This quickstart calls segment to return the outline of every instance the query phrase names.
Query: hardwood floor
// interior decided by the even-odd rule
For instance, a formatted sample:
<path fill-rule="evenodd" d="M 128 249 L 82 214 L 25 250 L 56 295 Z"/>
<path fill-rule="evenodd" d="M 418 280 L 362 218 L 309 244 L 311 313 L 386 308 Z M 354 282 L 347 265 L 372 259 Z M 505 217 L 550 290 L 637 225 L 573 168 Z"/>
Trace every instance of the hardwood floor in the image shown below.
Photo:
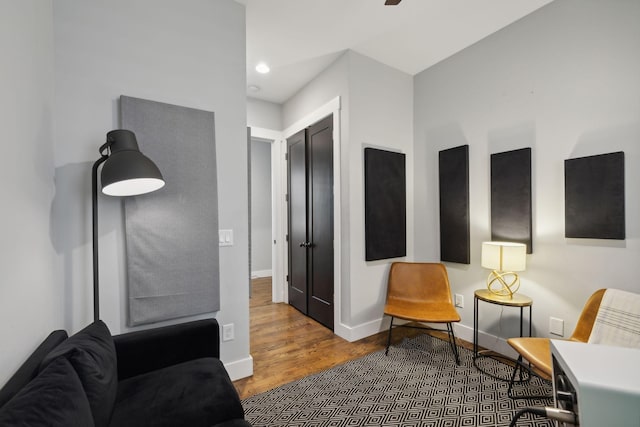
<path fill-rule="evenodd" d="M 243 399 L 345 362 L 385 348 L 388 333 L 384 332 L 351 343 L 333 334 L 333 332 L 312 319 L 305 316 L 287 303 L 271 303 L 271 278 L 262 278 L 252 280 L 252 297 L 250 301 L 250 352 L 253 358 L 254 368 L 254 376 L 233 382 L 242 400 Z M 397 328 L 393 334 L 393 343 L 400 342 L 403 338 L 418 335 L 424 331 L 407 328 Z"/>

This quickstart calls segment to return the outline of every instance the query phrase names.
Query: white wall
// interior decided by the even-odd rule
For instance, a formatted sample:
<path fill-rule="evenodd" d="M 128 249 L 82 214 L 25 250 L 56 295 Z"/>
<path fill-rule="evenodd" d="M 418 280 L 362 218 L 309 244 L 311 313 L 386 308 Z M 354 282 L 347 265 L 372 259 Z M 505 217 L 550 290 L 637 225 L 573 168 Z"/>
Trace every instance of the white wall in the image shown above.
<path fill-rule="evenodd" d="M 247 125 L 253 127 L 258 127 L 278 131 L 282 130 L 282 105 L 266 101 L 248 97 L 247 100 Z"/>
<path fill-rule="evenodd" d="M 286 129 L 302 119 L 321 106 L 326 104 L 337 96 L 341 96 L 341 105 L 343 110 L 348 110 L 349 95 L 349 77 L 348 72 L 349 68 L 348 53 L 342 55 L 314 79 L 289 99 L 282 106 L 282 117 L 283 129 Z M 348 114 L 343 114 L 347 123 L 344 122 L 341 130 L 343 135 L 348 135 L 344 128 L 348 128 Z"/>
<path fill-rule="evenodd" d="M 251 145 L 251 268 L 252 274 L 264 275 L 271 272 L 272 266 L 272 203 L 271 180 L 271 142 L 252 138 Z"/>
<path fill-rule="evenodd" d="M 88 2 L 77 0 L 56 0 L 54 5 L 55 63 L 55 82 L 54 137 L 56 153 L 56 190 L 54 226 L 60 231 L 56 243 L 59 271 L 58 279 L 65 288 L 65 326 L 73 332 L 92 320 L 91 297 L 91 275 L 90 168 L 108 131 L 118 127 L 118 99 L 121 94 L 215 112 L 218 185 L 219 227 L 234 231 L 234 246 L 220 248 L 221 311 L 214 315 L 223 324 L 234 323 L 236 340 L 222 343 L 222 358 L 233 377 L 250 373 L 248 297 L 249 278 L 248 263 L 248 199 L 245 76 L 245 7 L 232 0 L 175 2 L 170 0 L 100 0 Z M 101 315 L 113 333 L 127 331 L 127 315 L 123 221 L 121 200 L 100 195 L 100 240 Z"/>
<path fill-rule="evenodd" d="M 532 147 L 533 213 L 533 254 L 528 256 L 527 270 L 521 273 L 521 292 L 533 298 L 534 334 L 548 336 L 549 316 L 565 319 L 565 337 L 572 333 L 577 316 L 588 296 L 598 288 L 613 287 L 639 292 L 640 258 L 640 192 L 640 54 L 640 3 L 636 1 L 558 0 L 552 3 L 415 77 L 415 218 L 415 254 L 418 259 L 439 260 L 437 161 L 439 150 L 465 144 L 470 145 L 471 265 L 448 264 L 453 291 L 465 295 L 466 306 L 462 311 L 462 336 L 470 338 L 473 321 L 473 291 L 484 286 L 488 271 L 480 267 L 480 242 L 490 239 L 489 157 L 491 153 L 526 147 Z M 564 159 L 610 152 L 625 151 L 626 209 L 626 241 L 614 241 L 564 238 Z M 494 308 L 481 303 L 480 329 L 492 335 L 504 337 L 517 334 L 516 310 Z M 490 339 L 483 344 L 493 347 L 501 343 Z"/>
<path fill-rule="evenodd" d="M 387 150 L 401 152 L 406 155 L 406 178 L 407 192 L 406 221 L 407 259 L 412 259 L 414 243 L 413 231 L 414 223 L 412 194 L 414 193 L 413 166 L 413 80 L 411 76 L 359 54 L 353 52 L 350 56 L 350 120 L 349 169 L 347 174 L 350 188 L 349 197 L 349 222 L 348 235 L 351 241 L 350 250 L 350 314 L 348 320 L 350 326 L 356 328 L 369 327 L 361 330 L 369 332 L 355 333 L 356 337 L 365 336 L 378 331 L 380 327 L 386 294 L 386 288 L 389 265 L 394 259 L 365 262 L 364 193 L 364 148 L 370 146 Z"/>
<path fill-rule="evenodd" d="M 283 122 L 285 129 L 337 96 L 341 99 L 340 133 L 341 139 L 340 189 L 341 203 L 341 251 L 340 327 L 335 330 L 349 340 L 355 340 L 379 331 L 382 323 L 382 314 L 386 290 L 386 277 L 390 261 L 364 262 L 364 190 L 363 173 L 364 147 L 371 146 L 407 153 L 407 190 L 409 195 L 413 194 L 412 154 L 413 150 L 412 137 L 413 120 L 412 105 L 413 84 L 411 76 L 349 50 L 304 88 L 283 105 Z M 411 257 L 413 246 L 413 210 L 410 197 L 408 197 L 407 214 L 407 256 Z"/>
<path fill-rule="evenodd" d="M 0 270 L 2 274 L 0 285 L 0 341 L 3 349 L 0 358 L 0 388 L 26 358 L 52 330 L 63 328 L 64 295 L 65 287 L 54 279 L 54 253 L 52 241 L 54 231 L 50 225 L 51 201 L 54 195 L 53 177 L 54 173 L 54 157 L 52 135 L 53 74 L 52 4 L 50 0 L 3 1 L 0 16 L 0 110 L 4 164 L 0 170 L 0 180 L 5 183 L 2 188 L 3 207 L 0 211 L 2 246 L 0 250 Z"/>

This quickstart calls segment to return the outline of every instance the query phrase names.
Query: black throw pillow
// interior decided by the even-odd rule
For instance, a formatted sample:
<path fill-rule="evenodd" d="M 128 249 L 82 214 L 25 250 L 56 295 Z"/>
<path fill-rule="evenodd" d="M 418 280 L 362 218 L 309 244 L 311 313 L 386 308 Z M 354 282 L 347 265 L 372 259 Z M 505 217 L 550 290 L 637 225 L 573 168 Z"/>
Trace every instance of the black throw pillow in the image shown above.
<path fill-rule="evenodd" d="M 45 367 L 54 360 L 61 357 L 67 358 L 75 370 L 86 393 L 96 427 L 104 427 L 108 426 L 116 397 L 118 381 L 117 376 L 117 358 L 113 339 L 110 332 L 104 322 L 98 320 L 67 339 L 46 356 L 41 363 L 41 367 Z"/>
<path fill-rule="evenodd" d="M 74 369 L 66 358 L 59 358 L 51 363 L 0 409 L 0 426 L 27 427 L 93 427 L 94 423 L 90 407 L 82 385 Z"/>

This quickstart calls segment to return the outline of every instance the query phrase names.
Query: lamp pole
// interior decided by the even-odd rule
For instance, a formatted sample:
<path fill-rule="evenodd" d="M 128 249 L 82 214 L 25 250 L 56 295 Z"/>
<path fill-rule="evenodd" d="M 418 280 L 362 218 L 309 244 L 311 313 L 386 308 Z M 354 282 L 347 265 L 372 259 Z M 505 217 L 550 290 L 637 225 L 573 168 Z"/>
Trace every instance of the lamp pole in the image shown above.
<path fill-rule="evenodd" d="M 98 167 L 108 159 L 108 155 L 103 152 L 110 144 L 106 143 L 99 149 L 101 156 L 94 164 L 92 170 L 92 211 L 93 255 L 93 307 L 94 321 L 99 320 L 99 285 L 98 262 L 98 211 L 97 206 L 98 200 L 97 177 Z"/>

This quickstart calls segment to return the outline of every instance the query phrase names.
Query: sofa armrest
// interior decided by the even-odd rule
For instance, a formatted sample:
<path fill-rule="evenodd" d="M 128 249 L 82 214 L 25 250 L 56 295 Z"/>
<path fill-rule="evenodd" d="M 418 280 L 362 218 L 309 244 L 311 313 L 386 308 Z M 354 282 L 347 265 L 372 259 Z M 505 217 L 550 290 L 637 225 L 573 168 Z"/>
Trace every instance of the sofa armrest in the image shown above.
<path fill-rule="evenodd" d="M 39 371 L 41 363 L 45 356 L 62 342 L 68 338 L 67 332 L 63 330 L 55 330 L 38 346 L 16 372 L 0 390 L 0 408 L 7 402 L 33 379 L 35 378 Z"/>
<path fill-rule="evenodd" d="M 132 332 L 113 336 L 117 355 L 118 378 L 120 380 L 184 362 L 205 357 L 219 358 L 220 352 L 219 327 L 216 319 L 206 319 L 174 325 Z"/>

